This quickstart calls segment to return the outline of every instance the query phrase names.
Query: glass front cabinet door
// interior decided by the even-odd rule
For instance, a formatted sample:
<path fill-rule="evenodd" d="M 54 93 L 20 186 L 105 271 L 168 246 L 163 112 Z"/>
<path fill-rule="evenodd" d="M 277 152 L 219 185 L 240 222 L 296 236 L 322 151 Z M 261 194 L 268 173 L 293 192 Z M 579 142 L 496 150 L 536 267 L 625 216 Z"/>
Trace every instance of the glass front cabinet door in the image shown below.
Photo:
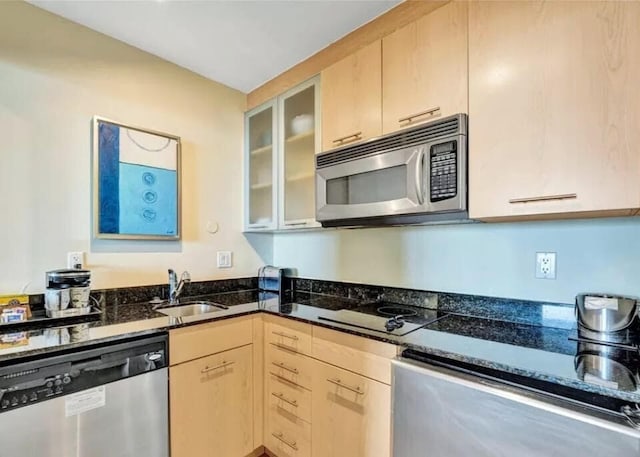
<path fill-rule="evenodd" d="M 245 231 L 273 230 L 277 228 L 277 148 L 275 144 L 277 133 L 276 102 L 272 101 L 255 109 L 246 114 L 245 133 Z"/>
<path fill-rule="evenodd" d="M 246 165 L 245 190 L 247 197 L 245 201 L 245 231 L 271 231 L 320 227 L 315 218 L 315 154 L 320 151 L 319 116 L 319 78 L 316 77 L 292 89 L 273 100 L 247 113 L 246 117 L 245 160 Z"/>
<path fill-rule="evenodd" d="M 315 219 L 315 154 L 320 151 L 319 119 L 319 80 L 315 78 L 300 85 L 280 96 L 278 100 L 279 118 L 279 141 L 280 145 L 279 178 L 279 229 L 286 229 L 316 227 L 320 226 Z"/>

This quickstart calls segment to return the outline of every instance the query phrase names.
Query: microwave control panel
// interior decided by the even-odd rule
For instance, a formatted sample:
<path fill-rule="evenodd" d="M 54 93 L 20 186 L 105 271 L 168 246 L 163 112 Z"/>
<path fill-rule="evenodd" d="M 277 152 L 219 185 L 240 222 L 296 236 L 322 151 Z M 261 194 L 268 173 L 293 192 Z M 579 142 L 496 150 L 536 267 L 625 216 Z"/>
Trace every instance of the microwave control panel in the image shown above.
<path fill-rule="evenodd" d="M 456 196 L 458 188 L 458 172 L 457 141 L 447 141 L 449 142 L 433 145 L 430 149 L 430 198 L 431 202 L 436 202 L 448 199 Z"/>

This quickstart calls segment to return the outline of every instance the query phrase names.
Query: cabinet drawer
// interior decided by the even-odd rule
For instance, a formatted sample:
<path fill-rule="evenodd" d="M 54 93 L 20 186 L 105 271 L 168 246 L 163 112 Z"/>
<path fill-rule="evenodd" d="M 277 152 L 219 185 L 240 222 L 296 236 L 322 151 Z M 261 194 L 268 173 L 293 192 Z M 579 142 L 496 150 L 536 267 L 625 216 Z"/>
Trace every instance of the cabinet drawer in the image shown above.
<path fill-rule="evenodd" d="M 274 413 L 289 417 L 293 416 L 311 423 L 311 392 L 302 387 L 284 380 L 280 377 L 270 374 L 268 379 L 267 398 L 268 409 Z"/>
<path fill-rule="evenodd" d="M 266 354 L 265 361 L 267 373 L 311 390 L 312 359 L 298 353 L 286 350 L 272 344 L 269 344 L 266 349 Z"/>
<path fill-rule="evenodd" d="M 275 317 L 267 315 L 265 333 L 267 343 L 282 347 L 290 351 L 304 354 L 311 355 L 312 341 L 312 330 L 311 325 Z"/>
<path fill-rule="evenodd" d="M 267 418 L 267 426 L 265 436 L 265 441 L 267 449 L 279 457 L 307 457 L 311 456 L 311 428 L 310 424 L 303 420 L 292 416 L 286 418 L 270 409 Z"/>
<path fill-rule="evenodd" d="M 315 327 L 313 341 L 313 357 L 333 365 L 349 370 L 390 385 L 391 381 L 391 361 L 397 354 L 398 348 L 393 345 L 326 329 L 319 327 Z"/>
<path fill-rule="evenodd" d="M 240 317 L 242 318 L 231 319 L 205 324 L 191 326 L 170 331 L 170 364 L 174 365 L 205 356 L 252 343 L 252 321 L 250 317 Z"/>

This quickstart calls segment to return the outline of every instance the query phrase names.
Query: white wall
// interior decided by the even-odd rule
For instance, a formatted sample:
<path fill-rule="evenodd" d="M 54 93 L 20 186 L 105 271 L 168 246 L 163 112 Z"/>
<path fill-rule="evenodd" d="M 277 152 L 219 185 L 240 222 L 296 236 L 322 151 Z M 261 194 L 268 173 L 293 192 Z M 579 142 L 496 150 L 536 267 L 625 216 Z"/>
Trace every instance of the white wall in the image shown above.
<path fill-rule="evenodd" d="M 189 269 L 194 280 L 253 275 L 263 262 L 258 251 L 269 259 L 272 244 L 270 237 L 254 238 L 255 248 L 241 233 L 242 211 L 242 153 L 244 94 L 203 78 L 122 43 L 21 2 L 0 2 L 0 266 L 0 292 L 17 292 L 29 283 L 28 292 L 43 290 L 45 270 L 65 267 L 67 251 L 88 251 L 87 266 L 93 271 L 94 287 L 112 287 L 166 282 L 166 268 Z M 90 231 L 91 209 L 91 119 L 93 114 L 182 136 L 183 146 L 183 240 L 179 242 L 92 242 Z M 235 267 L 229 270 L 215 269 L 215 252 L 221 249 L 234 251 Z M 207 233 L 206 222 L 217 221 L 221 229 L 215 236 Z"/>
<path fill-rule="evenodd" d="M 276 265 L 298 267 L 298 276 L 442 291 L 571 303 L 576 293 L 587 291 L 640 295 L 640 218 L 553 222 L 494 224 L 475 224 L 374 229 L 334 230 L 319 232 L 276 235 L 274 241 L 274 261 Z M 535 279 L 535 255 L 537 251 L 557 251 L 557 280 Z"/>

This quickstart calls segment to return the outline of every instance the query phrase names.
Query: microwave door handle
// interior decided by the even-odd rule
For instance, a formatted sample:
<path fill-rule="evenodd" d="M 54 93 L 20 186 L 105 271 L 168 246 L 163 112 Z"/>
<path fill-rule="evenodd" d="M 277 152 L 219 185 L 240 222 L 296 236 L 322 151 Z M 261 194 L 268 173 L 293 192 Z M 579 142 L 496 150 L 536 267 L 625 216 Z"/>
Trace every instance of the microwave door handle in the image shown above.
<path fill-rule="evenodd" d="M 415 182 L 417 199 L 420 205 L 424 205 L 423 184 L 423 173 L 424 167 L 423 163 L 424 155 L 424 148 L 420 148 L 418 151 L 418 155 L 416 160 L 415 175 Z"/>

